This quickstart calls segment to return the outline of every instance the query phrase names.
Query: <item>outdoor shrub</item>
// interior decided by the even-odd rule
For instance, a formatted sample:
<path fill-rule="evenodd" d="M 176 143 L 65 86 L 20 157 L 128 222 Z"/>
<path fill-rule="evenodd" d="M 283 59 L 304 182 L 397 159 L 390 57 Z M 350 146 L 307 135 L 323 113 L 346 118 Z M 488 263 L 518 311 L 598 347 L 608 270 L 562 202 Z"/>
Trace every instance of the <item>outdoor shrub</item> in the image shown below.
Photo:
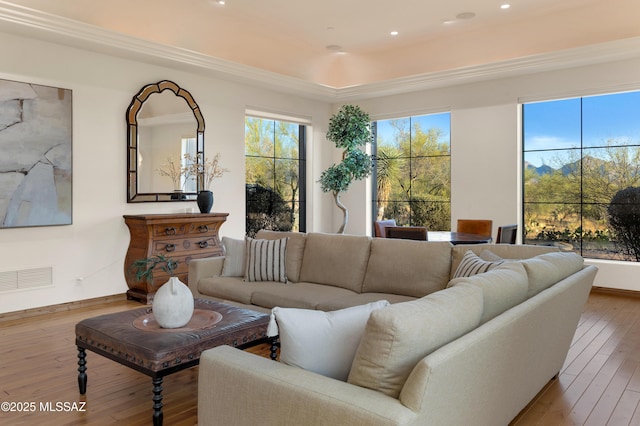
<path fill-rule="evenodd" d="M 631 260 L 640 261 L 640 187 L 629 187 L 619 191 L 613 197 L 607 209 L 608 218 L 610 227 L 614 236 L 614 240 L 619 247 L 621 252 Z"/>
<path fill-rule="evenodd" d="M 247 203 L 246 235 L 253 238 L 259 230 L 264 229 L 278 231 L 291 231 L 293 227 L 293 210 L 289 204 L 283 199 L 281 195 L 269 188 L 255 184 L 246 184 L 246 199 L 252 201 Z"/>

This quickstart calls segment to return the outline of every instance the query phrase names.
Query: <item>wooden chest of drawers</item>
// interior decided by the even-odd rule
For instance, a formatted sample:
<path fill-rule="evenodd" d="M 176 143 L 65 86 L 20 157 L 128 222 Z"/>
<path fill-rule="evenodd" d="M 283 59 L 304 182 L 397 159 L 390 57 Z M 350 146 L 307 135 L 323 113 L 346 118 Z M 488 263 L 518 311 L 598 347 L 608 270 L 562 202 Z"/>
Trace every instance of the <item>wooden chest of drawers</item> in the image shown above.
<path fill-rule="evenodd" d="M 161 285 L 168 281 L 170 275 L 159 268 L 153 269 L 153 280 L 137 280 L 131 264 L 137 260 L 147 258 L 161 254 L 179 263 L 173 273 L 186 285 L 188 281 L 188 263 L 193 259 L 222 255 L 222 248 L 218 234 L 221 226 L 227 219 L 228 213 L 185 213 L 176 214 L 125 215 L 124 220 L 129 229 L 131 238 L 125 260 L 124 271 L 127 284 L 129 288 L 126 295 L 130 299 L 135 299 L 145 303 L 151 303 L 154 294 Z"/>

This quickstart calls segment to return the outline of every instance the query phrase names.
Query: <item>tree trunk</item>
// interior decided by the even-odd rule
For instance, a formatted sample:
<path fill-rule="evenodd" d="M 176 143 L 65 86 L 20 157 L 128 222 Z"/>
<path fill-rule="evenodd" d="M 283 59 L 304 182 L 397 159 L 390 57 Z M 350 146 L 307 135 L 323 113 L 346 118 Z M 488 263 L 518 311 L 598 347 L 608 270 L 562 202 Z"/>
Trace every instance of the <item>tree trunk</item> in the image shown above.
<path fill-rule="evenodd" d="M 337 206 L 343 213 L 343 222 L 337 233 L 340 234 L 344 234 L 345 229 L 348 221 L 348 211 L 346 207 L 340 202 L 340 192 L 335 192 L 333 193 L 335 202 Z"/>

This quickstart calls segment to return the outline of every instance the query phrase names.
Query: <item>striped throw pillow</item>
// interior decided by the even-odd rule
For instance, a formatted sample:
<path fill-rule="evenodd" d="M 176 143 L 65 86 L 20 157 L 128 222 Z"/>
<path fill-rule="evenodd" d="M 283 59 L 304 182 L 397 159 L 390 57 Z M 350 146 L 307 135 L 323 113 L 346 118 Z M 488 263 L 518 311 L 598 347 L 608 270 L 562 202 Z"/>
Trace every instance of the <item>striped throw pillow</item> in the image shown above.
<path fill-rule="evenodd" d="M 495 261 L 486 261 L 477 256 L 472 250 L 467 250 L 462 259 L 453 276 L 453 278 L 465 277 L 469 277 L 477 274 L 486 272 L 503 263 L 505 260 Z"/>
<path fill-rule="evenodd" d="M 245 281 L 274 281 L 286 283 L 287 281 L 285 266 L 286 247 L 288 238 L 284 238 L 276 240 L 254 239 L 246 237 L 246 258 Z"/>

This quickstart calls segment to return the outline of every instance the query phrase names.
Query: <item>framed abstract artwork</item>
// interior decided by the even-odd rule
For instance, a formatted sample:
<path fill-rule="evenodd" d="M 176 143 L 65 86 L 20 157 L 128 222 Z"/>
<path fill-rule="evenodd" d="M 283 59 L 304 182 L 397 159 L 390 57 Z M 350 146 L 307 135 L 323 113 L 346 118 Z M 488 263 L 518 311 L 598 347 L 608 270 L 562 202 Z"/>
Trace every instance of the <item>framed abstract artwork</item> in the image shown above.
<path fill-rule="evenodd" d="M 6 80 L 0 80 L 0 162 L 0 227 L 5 228 L 40 226 L 71 225 L 72 219 L 72 90 Z"/>

